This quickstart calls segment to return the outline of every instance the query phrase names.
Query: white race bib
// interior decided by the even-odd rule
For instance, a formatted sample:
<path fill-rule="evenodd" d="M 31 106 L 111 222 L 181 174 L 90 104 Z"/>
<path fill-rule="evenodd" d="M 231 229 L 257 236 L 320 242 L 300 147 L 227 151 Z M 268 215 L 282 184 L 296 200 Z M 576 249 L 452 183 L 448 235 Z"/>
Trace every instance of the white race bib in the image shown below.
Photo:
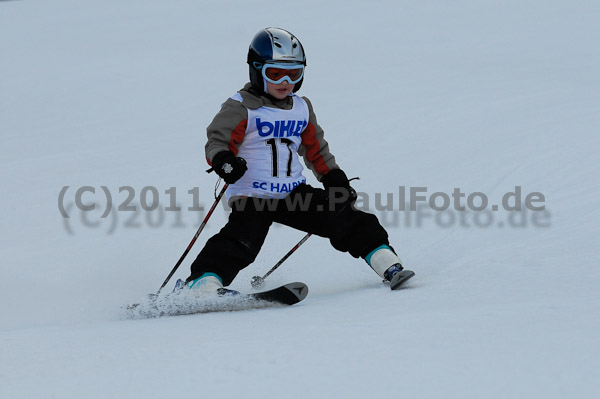
<path fill-rule="evenodd" d="M 280 199 L 285 197 L 296 187 L 307 180 L 302 174 L 303 168 L 298 156 L 298 149 L 302 140 L 301 135 L 308 124 L 309 116 L 308 104 L 300 97 L 293 95 L 293 109 L 287 110 L 262 106 L 256 110 L 248 109 L 248 117 L 247 126 L 244 138 L 240 145 L 237 156 L 246 159 L 248 169 L 242 178 L 227 188 L 227 198 L 242 196 L 263 197 Z M 238 92 L 232 99 L 242 102 L 241 97 Z"/>

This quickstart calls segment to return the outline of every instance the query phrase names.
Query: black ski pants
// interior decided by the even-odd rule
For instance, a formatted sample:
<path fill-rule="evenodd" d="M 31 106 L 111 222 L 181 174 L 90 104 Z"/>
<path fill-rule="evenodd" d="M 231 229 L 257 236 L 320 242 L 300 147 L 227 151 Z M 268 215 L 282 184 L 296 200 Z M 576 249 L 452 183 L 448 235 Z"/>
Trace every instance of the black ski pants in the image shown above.
<path fill-rule="evenodd" d="M 269 229 L 273 222 L 279 223 L 296 229 L 329 239 L 334 248 L 343 252 L 348 252 L 354 257 L 364 257 L 374 249 L 383 244 L 388 244 L 388 234 L 380 224 L 376 216 L 356 209 L 349 205 L 337 204 L 329 204 L 325 190 L 316 188 L 306 184 L 301 184 L 292 191 L 288 197 L 279 200 L 252 198 L 242 198 L 234 201 L 228 223 L 215 235 L 208 240 L 205 246 L 191 266 L 191 274 L 186 281 L 190 281 L 207 272 L 212 272 L 221 277 L 225 286 L 229 285 L 240 271 L 255 260 L 265 240 Z"/>

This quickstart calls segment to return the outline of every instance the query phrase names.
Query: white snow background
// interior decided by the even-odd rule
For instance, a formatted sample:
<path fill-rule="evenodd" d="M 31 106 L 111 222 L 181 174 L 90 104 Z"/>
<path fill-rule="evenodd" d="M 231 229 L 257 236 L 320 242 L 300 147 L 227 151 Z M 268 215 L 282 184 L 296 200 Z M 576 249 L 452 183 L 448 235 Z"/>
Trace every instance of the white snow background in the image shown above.
<path fill-rule="evenodd" d="M 0 2 L 0 111 L 1 161 L 0 398 L 162 398 L 166 397 L 323 398 L 596 398 L 600 393 L 600 277 L 598 230 L 600 98 L 600 6 L 595 1 L 305 1 L 301 2 L 24 0 Z M 386 220 L 392 244 L 416 276 L 403 290 L 391 292 L 363 261 L 332 250 L 327 240 L 313 237 L 267 280 L 267 286 L 302 280 L 310 286 L 309 298 L 295 307 L 141 320 L 121 320 L 120 307 L 156 291 L 195 233 L 200 219 L 188 190 L 198 187 L 198 202 L 206 208 L 212 203 L 215 176 L 206 174 L 204 156 L 205 128 L 224 101 L 247 82 L 246 53 L 254 33 L 267 26 L 285 27 L 301 38 L 309 61 L 301 94 L 309 96 L 339 164 L 351 176 L 361 176 L 354 186 L 371 197 L 370 210 Z M 430 212 L 417 224 L 416 212 L 377 212 L 374 193 L 398 193 L 398 187 L 427 187 L 428 192 L 484 192 L 494 205 L 519 185 L 525 193 L 542 192 L 546 211 L 519 213 Z M 250 291 L 250 277 L 265 272 L 304 235 L 284 227 L 273 227 L 257 262 L 240 274 L 231 287 Z M 183 212 L 141 211 L 141 190 L 150 185 L 158 190 L 161 211 L 170 204 L 166 190 L 174 186 Z M 175 277 L 184 278 L 203 243 L 223 225 L 228 213 L 220 206 Z M 101 185 L 110 190 L 115 208 L 128 197 L 119 187 L 132 186 L 137 212 L 112 211 L 107 219 L 100 217 L 107 203 Z M 78 187 L 96 187 L 83 195 L 84 203 L 98 202 L 96 211 L 80 212 L 73 203 Z M 69 185 L 63 203 L 71 218 L 65 220 L 59 211 L 59 191 Z"/>

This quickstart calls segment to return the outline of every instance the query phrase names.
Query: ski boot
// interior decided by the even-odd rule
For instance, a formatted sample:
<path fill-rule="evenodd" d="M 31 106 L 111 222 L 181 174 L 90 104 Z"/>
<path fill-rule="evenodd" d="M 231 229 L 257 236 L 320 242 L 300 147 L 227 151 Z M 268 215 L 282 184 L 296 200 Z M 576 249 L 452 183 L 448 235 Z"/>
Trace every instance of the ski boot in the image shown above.
<path fill-rule="evenodd" d="M 204 295 L 232 296 L 241 294 L 237 291 L 228 289 L 223 287 L 221 278 L 217 275 L 213 273 L 204 273 L 203 275 L 195 279 L 187 281 L 182 288 L 186 288 L 192 290 L 194 290 Z M 179 280 L 175 286 L 179 285 Z"/>
<path fill-rule="evenodd" d="M 399 258 L 391 248 L 387 245 L 382 245 L 369 253 L 365 258 L 367 262 L 376 273 L 384 279 L 384 282 L 389 283 L 391 290 L 395 290 L 399 288 L 407 281 L 415 275 L 413 271 L 404 269 Z"/>

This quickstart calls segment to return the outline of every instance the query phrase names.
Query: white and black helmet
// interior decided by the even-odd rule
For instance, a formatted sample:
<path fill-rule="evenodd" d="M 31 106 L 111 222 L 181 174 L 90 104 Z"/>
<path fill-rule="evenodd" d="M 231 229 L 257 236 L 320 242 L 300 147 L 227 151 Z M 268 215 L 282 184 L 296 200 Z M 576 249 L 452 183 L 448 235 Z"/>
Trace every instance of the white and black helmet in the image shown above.
<path fill-rule="evenodd" d="M 259 91 L 265 91 L 265 85 L 261 70 L 264 64 L 276 62 L 285 63 L 296 63 L 306 66 L 306 59 L 303 47 L 299 40 L 289 31 L 279 28 L 270 27 L 260 30 L 254 37 L 250 45 L 248 53 L 247 62 L 249 65 L 249 71 L 251 84 Z M 303 81 L 303 79 L 295 84 L 294 92 L 298 91 Z"/>

